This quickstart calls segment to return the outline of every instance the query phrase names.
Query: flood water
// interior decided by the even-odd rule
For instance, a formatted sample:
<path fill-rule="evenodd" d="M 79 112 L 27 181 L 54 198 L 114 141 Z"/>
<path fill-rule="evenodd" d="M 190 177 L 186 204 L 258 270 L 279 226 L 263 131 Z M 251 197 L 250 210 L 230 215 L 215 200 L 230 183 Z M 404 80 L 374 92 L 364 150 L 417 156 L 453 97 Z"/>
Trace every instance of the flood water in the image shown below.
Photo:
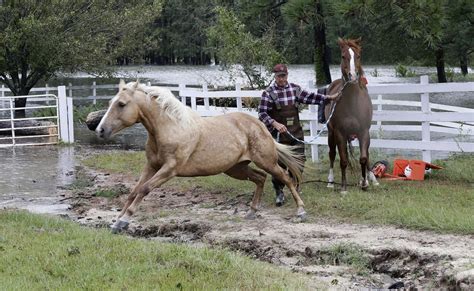
<path fill-rule="evenodd" d="M 14 207 L 23 209 L 27 209 L 33 212 L 44 213 L 62 213 L 66 212 L 68 205 L 64 203 L 59 203 L 58 191 L 58 187 L 68 185 L 74 181 L 74 170 L 76 163 L 76 159 L 74 151 L 74 147 L 52 146 L 31 146 L 27 147 L 0 148 L 0 209 L 6 207 Z"/>
<path fill-rule="evenodd" d="M 35 146 L 33 147 L 0 148 L 0 209 L 7 207 L 16 207 L 42 213 L 64 213 L 69 205 L 60 202 L 58 187 L 64 186 L 73 182 L 77 151 L 72 146 L 68 147 L 58 146 Z M 143 81 L 149 81 L 153 84 L 178 84 L 197 85 L 206 83 L 218 86 L 230 86 L 236 84 L 246 84 L 245 78 L 237 75 L 232 75 L 216 66 L 162 66 L 148 67 L 133 67 L 119 68 L 118 77 L 137 78 Z M 142 125 L 137 125 L 125 130 L 109 141 L 100 140 L 82 124 L 75 124 L 75 135 L 76 143 L 84 147 L 91 145 L 95 147 L 103 147 L 119 149 L 143 149 L 146 138 L 146 131 Z M 392 83 L 419 83 L 419 77 L 407 78 L 396 77 L 394 67 L 388 66 L 365 66 L 365 70 L 369 84 Z M 436 94 L 430 96 L 431 102 L 450 105 L 474 108 L 474 99 L 473 92 L 468 93 Z M 314 80 L 313 65 L 289 65 L 289 81 L 308 88 L 310 81 Z M 92 84 L 95 79 L 87 74 L 66 75 L 57 81 L 66 84 L 70 82 L 74 85 Z M 382 155 L 387 157 L 402 156 L 408 158 L 420 158 L 421 152 L 393 150 L 384 150 Z M 436 68 L 409 68 L 419 74 L 432 74 L 436 72 Z M 404 100 L 419 100 L 419 96 L 401 95 L 393 98 Z M 340 76 L 339 66 L 331 66 L 331 72 L 334 79 Z M 450 154 L 433 152 L 433 159 L 445 158 Z M 434 133 L 431 140 L 443 140 L 443 135 Z M 320 146 L 320 154 L 325 154 L 327 150 Z M 119 80 L 111 80 L 112 85 Z M 238 74 L 238 69 L 233 72 Z"/>

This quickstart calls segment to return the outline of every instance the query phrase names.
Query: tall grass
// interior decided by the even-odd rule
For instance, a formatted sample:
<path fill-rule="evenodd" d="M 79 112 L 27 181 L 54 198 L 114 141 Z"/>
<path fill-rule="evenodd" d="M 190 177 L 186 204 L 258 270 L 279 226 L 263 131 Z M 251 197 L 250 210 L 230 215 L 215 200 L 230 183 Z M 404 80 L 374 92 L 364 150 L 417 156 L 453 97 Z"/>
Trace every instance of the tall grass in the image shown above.
<path fill-rule="evenodd" d="M 0 282 L 2 290 L 177 290 L 205 290 L 234 289 L 254 290 L 258 289 L 275 290 L 290 290 L 310 289 L 308 278 L 271 265 L 253 260 L 225 250 L 191 247 L 185 245 L 160 243 L 155 241 L 132 239 L 125 236 L 112 235 L 109 231 L 82 227 L 69 221 L 21 212 L 0 210 Z"/>
<path fill-rule="evenodd" d="M 349 187 L 349 195 L 342 195 L 336 190 L 326 188 L 326 183 L 315 182 L 303 184 L 302 195 L 307 210 L 313 218 L 323 217 L 348 222 L 395 225 L 408 228 L 443 232 L 473 234 L 474 230 L 474 173 L 474 155 L 470 154 L 453 155 L 449 160 L 435 161 L 434 163 L 442 166 L 443 170 L 434 170 L 432 174 L 428 175 L 425 181 L 392 181 L 380 180 L 382 186 L 372 187 L 366 192 L 354 186 Z M 218 176 L 190 178 L 176 178 L 165 184 L 186 189 L 199 186 L 205 190 L 222 192 L 230 196 L 247 193 L 250 198 L 255 186 L 250 182 L 236 180 L 223 175 Z M 123 173 L 128 173 L 138 176 L 145 162 L 144 152 L 124 152 L 118 151 L 90 158 L 83 161 L 85 165 L 98 169 Z M 305 181 L 326 180 L 328 164 L 325 160 L 318 164 L 307 163 L 305 174 Z M 264 199 L 267 205 L 273 205 L 274 194 L 270 183 L 266 182 Z M 358 169 L 355 174 L 348 173 L 349 184 L 356 184 L 359 178 Z M 289 202 L 284 207 L 289 209 L 294 207 L 294 202 Z M 336 181 L 340 181 L 338 174 L 340 170 L 336 169 Z"/>

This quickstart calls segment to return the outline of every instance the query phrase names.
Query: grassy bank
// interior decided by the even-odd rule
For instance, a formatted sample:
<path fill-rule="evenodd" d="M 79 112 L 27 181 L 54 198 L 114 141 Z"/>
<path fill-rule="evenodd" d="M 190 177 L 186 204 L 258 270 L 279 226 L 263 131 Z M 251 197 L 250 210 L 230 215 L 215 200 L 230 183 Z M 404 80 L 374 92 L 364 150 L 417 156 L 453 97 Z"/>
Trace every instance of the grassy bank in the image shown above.
<path fill-rule="evenodd" d="M 112 235 L 109 231 L 85 228 L 69 221 L 21 212 L 0 210 L 0 285 L 8 290 L 130 290 L 188 290 L 249 289 L 289 290 L 310 289 L 305 278 L 294 273 L 223 250 L 190 247 L 182 245 L 159 243 L 155 241 L 133 239 L 123 236 Z"/>
<path fill-rule="evenodd" d="M 474 175 L 474 154 L 464 154 L 454 156 L 447 160 L 433 162 L 443 166 L 442 170 L 435 171 L 423 181 L 389 181 L 381 180 L 381 187 L 372 187 L 366 192 L 362 191 L 357 187 L 349 187 L 349 194 L 344 196 L 333 190 L 326 188 L 326 183 L 308 183 L 303 185 L 303 197 L 307 209 L 313 220 L 322 217 L 345 221 L 379 224 L 389 224 L 414 229 L 431 230 L 440 232 L 474 234 L 474 191 L 473 187 Z M 127 173 L 138 176 L 145 162 L 144 152 L 128 152 L 118 151 L 96 156 L 83 161 L 85 165 L 98 169 L 119 173 Z M 208 190 L 219 190 L 229 196 L 244 193 L 249 193 L 249 199 L 254 187 L 252 183 L 228 178 L 225 174 L 211 177 L 185 178 L 174 178 L 166 184 L 185 189 L 198 186 Z M 305 181 L 318 180 L 326 180 L 328 165 L 327 159 L 323 159 L 321 163 L 315 164 L 307 163 L 305 174 Z M 267 207 L 272 207 L 273 191 L 268 179 L 265 188 L 265 199 Z M 358 179 L 358 174 L 349 173 L 349 183 L 355 184 Z M 284 206 L 292 209 L 295 203 L 291 202 Z M 340 169 L 336 169 L 336 181 L 340 181 L 338 175 Z"/>

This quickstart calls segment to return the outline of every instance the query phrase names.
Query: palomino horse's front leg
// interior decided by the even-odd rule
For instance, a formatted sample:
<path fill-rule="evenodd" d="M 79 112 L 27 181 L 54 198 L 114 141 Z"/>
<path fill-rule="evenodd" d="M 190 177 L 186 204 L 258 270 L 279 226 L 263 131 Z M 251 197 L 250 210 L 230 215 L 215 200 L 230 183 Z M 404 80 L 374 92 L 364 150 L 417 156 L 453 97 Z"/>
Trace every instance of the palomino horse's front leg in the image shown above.
<path fill-rule="evenodd" d="M 151 178 L 157 171 L 153 168 L 147 163 L 144 168 L 138 182 L 130 193 L 124 206 L 116 221 L 112 226 L 112 232 L 116 232 L 128 226 L 128 221 L 121 220 L 121 219 L 126 212 L 126 211 L 136 197 L 141 186 Z"/>
<path fill-rule="evenodd" d="M 137 208 L 139 204 L 146 195 L 153 189 L 158 187 L 176 175 L 175 172 L 175 163 L 172 163 L 172 165 L 163 165 L 157 173 L 151 178 L 140 186 L 137 190 L 137 194 L 131 203 L 126 209 L 122 210 L 124 213 L 122 217 L 112 226 L 112 232 L 119 232 L 128 226 L 131 216 L 135 213 Z"/>

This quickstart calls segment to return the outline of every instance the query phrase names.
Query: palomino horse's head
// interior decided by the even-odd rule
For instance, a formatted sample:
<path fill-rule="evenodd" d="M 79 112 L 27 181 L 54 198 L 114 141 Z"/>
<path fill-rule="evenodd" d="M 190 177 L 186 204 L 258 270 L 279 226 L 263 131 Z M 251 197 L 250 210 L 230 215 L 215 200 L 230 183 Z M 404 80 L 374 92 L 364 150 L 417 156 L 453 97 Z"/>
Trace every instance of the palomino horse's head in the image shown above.
<path fill-rule="evenodd" d="M 98 136 L 102 138 L 108 138 L 119 131 L 136 123 L 139 122 L 140 111 L 135 99 L 134 96 L 139 85 L 139 81 L 127 84 L 121 79 L 119 86 L 119 91 L 114 98 L 110 100 L 108 109 L 101 121 L 96 130 Z"/>
<path fill-rule="evenodd" d="M 339 38 L 338 41 L 341 51 L 341 69 L 344 82 L 359 80 L 358 79 L 363 76 L 363 72 L 361 64 L 361 47 L 360 43 L 362 38 L 354 39 L 343 39 Z"/>

